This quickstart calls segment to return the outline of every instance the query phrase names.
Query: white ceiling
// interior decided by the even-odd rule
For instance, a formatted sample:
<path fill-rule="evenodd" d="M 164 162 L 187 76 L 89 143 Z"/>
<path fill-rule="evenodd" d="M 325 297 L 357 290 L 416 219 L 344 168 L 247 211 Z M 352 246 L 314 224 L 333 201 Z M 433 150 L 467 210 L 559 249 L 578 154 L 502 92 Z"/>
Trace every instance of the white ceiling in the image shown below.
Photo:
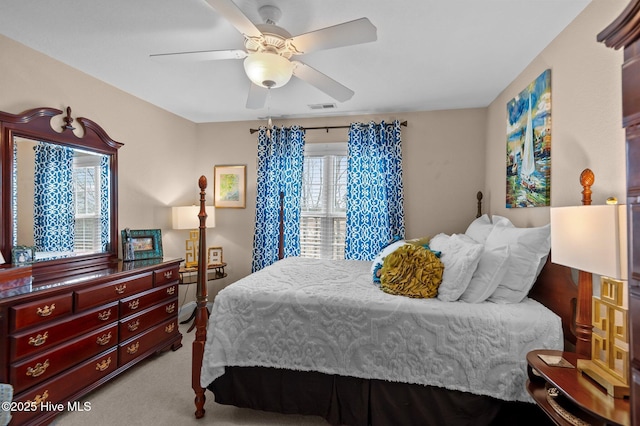
<path fill-rule="evenodd" d="M 352 100 L 340 103 L 295 77 L 286 86 L 272 90 L 265 109 L 251 110 L 245 107 L 250 82 L 244 73 L 242 59 L 189 63 L 160 63 L 149 58 L 149 54 L 204 50 L 243 49 L 243 36 L 203 0 L 1 0 L 0 5 L 0 33 L 166 110 L 195 122 L 251 120 L 268 116 L 305 117 L 485 107 L 589 4 L 590 0 L 298 0 L 233 0 L 254 23 L 261 23 L 257 10 L 264 4 L 276 5 L 283 13 L 278 25 L 296 35 L 366 16 L 377 28 L 377 42 L 315 52 L 298 58 L 355 91 Z M 309 104 L 336 103 L 337 109 L 320 111 L 310 109 Z"/>

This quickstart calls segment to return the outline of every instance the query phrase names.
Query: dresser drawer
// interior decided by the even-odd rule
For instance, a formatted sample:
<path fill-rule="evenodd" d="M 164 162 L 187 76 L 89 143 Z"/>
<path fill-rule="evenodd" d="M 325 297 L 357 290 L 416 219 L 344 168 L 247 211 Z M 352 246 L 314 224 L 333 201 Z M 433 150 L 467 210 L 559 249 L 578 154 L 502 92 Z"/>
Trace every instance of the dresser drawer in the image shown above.
<path fill-rule="evenodd" d="M 9 371 L 10 379 L 16 393 L 20 392 L 45 380 L 64 370 L 117 344 L 118 340 L 118 333 L 117 323 L 112 323 L 111 325 L 101 328 L 69 342 L 56 346 L 50 350 L 16 363 L 11 364 Z"/>
<path fill-rule="evenodd" d="M 10 308 L 10 327 L 11 331 L 19 330 L 33 325 L 40 324 L 67 316 L 72 312 L 73 300 L 72 293 L 65 294 L 29 303 L 21 304 Z"/>
<path fill-rule="evenodd" d="M 178 300 L 176 296 L 173 299 L 150 308 L 139 313 L 120 320 L 119 331 L 120 341 L 123 341 L 132 337 L 139 333 L 148 329 L 162 321 L 176 316 L 178 309 Z"/>
<path fill-rule="evenodd" d="M 75 292 L 75 301 L 76 311 L 80 311 L 130 296 L 136 293 L 153 288 L 153 280 L 151 272 L 115 281 L 87 289 L 79 290 Z"/>
<path fill-rule="evenodd" d="M 154 271 L 154 284 L 156 287 L 173 282 L 179 281 L 179 265 L 169 267 L 160 269 Z"/>
<path fill-rule="evenodd" d="M 27 402 L 35 403 L 36 411 L 32 412 L 21 411 L 12 413 L 12 425 L 18 425 L 23 424 L 28 420 L 40 414 L 41 403 L 47 403 L 56 404 L 64 401 L 86 386 L 89 383 L 93 383 L 114 371 L 117 367 L 117 348 L 115 347 L 109 350 L 46 382 L 37 387 L 15 396 L 14 401 Z"/>
<path fill-rule="evenodd" d="M 10 351 L 9 355 L 10 361 L 15 361 L 26 356 L 33 355 L 40 351 L 47 350 L 60 343 L 78 336 L 84 333 L 118 320 L 118 302 L 112 302 L 111 304 L 77 315 L 51 322 L 36 328 L 32 328 L 27 331 L 14 334 L 9 337 L 10 345 Z"/>
<path fill-rule="evenodd" d="M 163 300 L 177 296 L 178 292 L 178 283 L 173 283 L 175 284 L 166 285 L 162 287 L 149 290 L 121 300 L 120 303 L 120 316 L 124 317 L 141 311 Z"/>
<path fill-rule="evenodd" d="M 119 365 L 123 366 L 138 357 L 143 355 L 148 351 L 153 349 L 157 344 L 175 337 L 178 333 L 178 321 L 176 317 L 172 319 L 164 322 L 124 342 L 119 345 Z"/>

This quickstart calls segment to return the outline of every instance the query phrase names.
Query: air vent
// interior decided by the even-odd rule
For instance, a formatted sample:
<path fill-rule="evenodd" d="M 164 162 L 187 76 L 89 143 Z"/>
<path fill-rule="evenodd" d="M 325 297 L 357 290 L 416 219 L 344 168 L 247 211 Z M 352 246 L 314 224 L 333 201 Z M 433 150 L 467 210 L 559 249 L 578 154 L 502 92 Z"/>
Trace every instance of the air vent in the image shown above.
<path fill-rule="evenodd" d="M 332 103 L 323 103 L 319 104 L 310 104 L 309 107 L 310 109 L 315 110 L 319 110 L 332 109 L 336 108 L 336 104 Z"/>

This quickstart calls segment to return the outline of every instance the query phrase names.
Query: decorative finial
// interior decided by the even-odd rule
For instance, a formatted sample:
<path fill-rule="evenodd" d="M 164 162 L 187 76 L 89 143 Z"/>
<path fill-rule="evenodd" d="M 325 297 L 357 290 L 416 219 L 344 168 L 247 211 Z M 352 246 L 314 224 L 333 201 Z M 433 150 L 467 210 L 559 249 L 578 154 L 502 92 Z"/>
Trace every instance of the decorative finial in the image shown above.
<path fill-rule="evenodd" d="M 71 124 L 74 120 L 71 116 L 71 108 L 67 106 L 66 113 L 67 115 L 63 119 L 65 123 L 66 124 L 62 126 L 63 131 L 66 130 L 75 130 L 75 129 Z"/>
<path fill-rule="evenodd" d="M 592 200 L 591 199 L 591 193 L 592 195 L 591 186 L 595 183 L 595 178 L 594 173 L 588 168 L 583 170 L 580 176 L 580 182 L 583 187 L 582 195 L 583 193 L 582 204 L 585 205 L 591 205 Z"/>
<path fill-rule="evenodd" d="M 199 179 L 199 188 L 204 191 L 206 189 L 207 185 L 207 179 L 203 174 Z"/>

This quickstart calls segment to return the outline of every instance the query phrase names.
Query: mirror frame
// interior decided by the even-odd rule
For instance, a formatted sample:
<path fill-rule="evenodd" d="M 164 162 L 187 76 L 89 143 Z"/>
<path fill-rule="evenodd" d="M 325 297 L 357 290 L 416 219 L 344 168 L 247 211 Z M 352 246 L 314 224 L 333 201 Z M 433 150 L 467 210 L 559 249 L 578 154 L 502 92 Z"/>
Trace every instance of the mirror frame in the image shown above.
<path fill-rule="evenodd" d="M 81 117 L 74 119 L 80 126 L 83 133 L 81 137 L 75 136 L 73 124 L 74 120 L 71 116 L 71 108 L 67 106 L 66 113 L 59 109 L 43 107 L 29 110 L 16 114 L 0 111 L 0 199 L 2 203 L 0 210 L 0 251 L 8 264 L 12 262 L 12 237 L 13 233 L 12 206 L 12 185 L 14 136 L 49 142 L 90 151 L 111 156 L 110 167 L 110 191 L 111 195 L 110 216 L 110 246 L 109 251 L 34 262 L 31 266 L 34 281 L 46 280 L 82 272 L 87 272 L 103 268 L 118 259 L 118 198 L 117 151 L 123 144 L 114 140 L 94 121 Z M 52 128 L 52 118 L 62 116 L 63 123 L 59 132 Z"/>

